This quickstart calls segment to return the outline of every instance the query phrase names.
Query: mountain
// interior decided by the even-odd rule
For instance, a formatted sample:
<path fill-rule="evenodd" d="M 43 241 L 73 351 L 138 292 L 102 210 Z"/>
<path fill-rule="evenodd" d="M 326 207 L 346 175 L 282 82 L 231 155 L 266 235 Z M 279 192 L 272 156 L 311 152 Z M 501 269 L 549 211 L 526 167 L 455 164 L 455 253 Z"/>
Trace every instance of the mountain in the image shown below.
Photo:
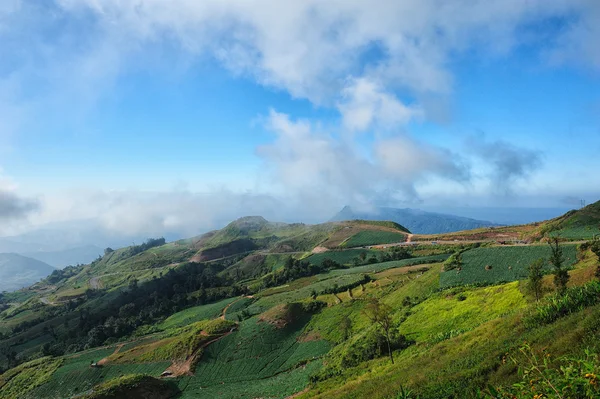
<path fill-rule="evenodd" d="M 29 286 L 52 273 L 55 269 L 51 266 L 38 260 L 12 253 L 0 253 L 0 291 L 12 291 Z"/>
<path fill-rule="evenodd" d="M 446 214 L 422 211 L 417 209 L 380 207 L 372 212 L 366 212 L 356 211 L 349 206 L 346 206 L 330 220 L 334 221 L 355 220 L 389 220 L 400 224 L 406 227 L 414 234 L 436 234 L 475 229 L 484 227 L 499 226 L 495 223 L 463 217 Z"/>
<path fill-rule="evenodd" d="M 94 260 L 103 253 L 103 249 L 93 245 L 84 246 L 73 248 L 56 251 L 48 251 L 30 252 L 22 253 L 22 255 L 44 262 L 56 268 L 62 268 L 70 265 L 87 264 Z"/>

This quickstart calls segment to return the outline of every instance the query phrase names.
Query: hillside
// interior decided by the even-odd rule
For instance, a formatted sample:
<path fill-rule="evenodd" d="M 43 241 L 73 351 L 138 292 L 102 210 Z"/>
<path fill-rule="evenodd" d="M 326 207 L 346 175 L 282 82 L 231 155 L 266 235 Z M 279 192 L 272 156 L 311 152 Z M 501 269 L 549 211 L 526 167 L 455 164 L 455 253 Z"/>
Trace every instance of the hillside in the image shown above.
<path fill-rule="evenodd" d="M 350 206 L 346 206 L 330 220 L 335 221 L 339 221 L 360 219 L 367 220 L 387 220 L 395 222 L 407 227 L 412 232 L 416 234 L 436 234 L 453 232 L 493 226 L 498 226 L 490 222 L 472 219 L 464 217 L 438 213 L 428 212 L 416 209 L 404 208 L 406 209 L 382 207 L 376 209 L 372 212 L 361 212 L 353 210 Z"/>
<path fill-rule="evenodd" d="M 55 270 L 52 266 L 40 261 L 20 255 L 12 253 L 0 253 L 0 291 L 12 291 L 29 286 L 47 276 Z"/>
<path fill-rule="evenodd" d="M 552 397 L 542 380 L 527 378 L 523 393 L 511 385 L 520 381 L 519 367 L 530 367 L 524 355 L 551 359 L 546 366 L 548 381 L 559 385 L 561 365 L 570 371 L 564 397 L 598 398 L 600 388 L 590 383 L 589 375 L 600 375 L 600 327 L 600 286 L 593 277 L 600 262 L 592 246 L 565 242 L 561 246 L 563 263 L 570 273 L 566 295 L 555 294 L 549 245 L 541 243 L 507 245 L 485 236 L 465 242 L 448 241 L 432 242 L 432 236 L 410 236 L 422 240 L 408 242 L 408 229 L 391 222 L 350 221 L 314 225 L 273 223 L 257 216 L 235 220 L 222 230 L 168 244 L 161 238 L 108 252 L 89 265 L 61 269 L 31 288 L 0 296 L 0 368 L 0 398 L 72 398 L 123 397 L 252 399 L 257 398 L 360 398 L 387 399 L 408 398 L 531 398 L 531 390 Z M 529 265 L 540 257 L 543 261 L 542 299 L 538 302 L 528 290 L 526 281 Z M 477 237 L 489 228 L 453 234 Z M 382 316 L 392 327 L 388 335 L 379 325 Z M 526 226 L 528 233 L 544 224 Z M 520 231 L 521 226 L 497 229 Z"/>

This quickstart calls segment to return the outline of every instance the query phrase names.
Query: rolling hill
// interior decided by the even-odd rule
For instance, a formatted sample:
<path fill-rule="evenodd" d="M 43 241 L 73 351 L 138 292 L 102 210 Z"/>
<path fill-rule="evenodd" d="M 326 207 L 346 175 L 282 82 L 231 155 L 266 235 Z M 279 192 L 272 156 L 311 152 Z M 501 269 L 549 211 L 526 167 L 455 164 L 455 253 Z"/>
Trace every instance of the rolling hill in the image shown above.
<path fill-rule="evenodd" d="M 0 399 L 34 399 L 120 397 L 145 397 L 156 399 L 219 398 L 223 399 L 286 398 L 371 398 L 375 399 L 508 398 L 552 397 L 551 386 L 562 384 L 564 397 L 596 398 L 600 393 L 594 376 L 600 375 L 600 285 L 594 276 L 600 260 L 588 245 L 570 242 L 562 243 L 563 263 L 570 275 L 565 295 L 555 294 L 549 246 L 543 243 L 500 244 L 492 234 L 537 234 L 547 225 L 547 236 L 585 221 L 587 226 L 596 222 L 594 206 L 545 223 L 450 233 L 448 237 L 470 237 L 469 241 L 434 241 L 432 236 L 411 236 L 422 240 L 406 242 L 410 230 L 393 222 L 355 220 L 314 225 L 274 223 L 259 217 L 240 218 L 220 230 L 197 237 L 168 243 L 163 239 L 151 239 L 142 244 L 109 251 L 91 264 L 63 269 L 30 288 L 0 295 Z M 528 264 L 543 258 L 542 298 L 538 302 L 526 287 Z M 549 359 L 534 365 L 545 378 L 523 377 L 519 370 L 531 368 L 530 359 Z M 389 335 L 381 326 L 392 325 Z"/>
<path fill-rule="evenodd" d="M 436 234 L 454 232 L 498 225 L 490 222 L 472 219 L 464 217 L 438 213 L 428 212 L 416 209 L 404 208 L 405 209 L 382 207 L 376 209 L 372 212 L 364 212 L 356 211 L 347 205 L 337 214 L 330 220 L 335 221 L 340 221 L 361 219 L 362 220 L 387 220 L 395 222 L 407 227 L 412 233 L 419 234 Z"/>
<path fill-rule="evenodd" d="M 0 291 L 12 291 L 29 286 L 52 273 L 55 269 L 51 266 L 38 260 L 12 253 L 0 253 Z"/>

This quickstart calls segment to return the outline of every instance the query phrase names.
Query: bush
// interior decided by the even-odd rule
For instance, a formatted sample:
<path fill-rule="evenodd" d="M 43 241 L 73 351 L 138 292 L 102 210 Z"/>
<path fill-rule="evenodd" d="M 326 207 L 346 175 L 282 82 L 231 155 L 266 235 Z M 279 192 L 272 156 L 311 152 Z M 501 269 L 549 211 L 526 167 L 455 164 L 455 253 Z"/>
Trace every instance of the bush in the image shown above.
<path fill-rule="evenodd" d="M 597 354 L 586 351 L 581 357 L 562 357 L 554 361 L 550 354 L 544 352 L 536 354 L 528 345 L 524 345 L 516 356 L 509 356 L 510 360 L 519 367 L 519 373 L 522 380 L 510 387 L 502 388 L 489 387 L 488 398 L 496 399 L 505 398 L 517 399 L 534 398 L 600 398 L 600 360 Z"/>
<path fill-rule="evenodd" d="M 555 294 L 548 298 L 542 303 L 536 307 L 534 314 L 527 317 L 525 321 L 528 326 L 536 326 L 542 324 L 548 324 L 553 322 L 560 318 L 588 307 L 600 303 L 600 282 L 594 281 L 583 286 L 569 288 L 562 294 Z"/>

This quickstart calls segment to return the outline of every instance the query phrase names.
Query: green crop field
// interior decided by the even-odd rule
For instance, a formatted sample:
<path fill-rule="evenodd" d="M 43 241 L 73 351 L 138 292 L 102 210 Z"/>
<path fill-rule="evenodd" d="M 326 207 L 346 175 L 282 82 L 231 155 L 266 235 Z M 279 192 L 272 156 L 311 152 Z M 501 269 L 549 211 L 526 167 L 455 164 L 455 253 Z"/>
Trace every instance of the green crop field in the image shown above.
<path fill-rule="evenodd" d="M 371 273 L 376 273 L 390 269 L 416 265 L 437 263 L 445 261 L 450 256 L 446 254 L 439 255 L 436 255 L 393 261 L 379 263 L 361 266 L 345 269 L 339 269 L 333 270 L 326 274 L 317 275 L 320 278 L 329 278 L 328 276 L 356 274 Z"/>
<path fill-rule="evenodd" d="M 224 308 L 229 304 L 237 300 L 237 297 L 233 297 L 215 303 L 193 307 L 179 312 L 172 315 L 156 327 L 160 330 L 164 330 L 172 328 L 185 326 L 199 321 L 212 319 L 220 316 Z"/>
<path fill-rule="evenodd" d="M 589 240 L 595 237 L 600 237 L 600 228 L 595 226 L 574 226 L 572 227 L 567 227 L 558 231 L 550 233 L 551 237 L 557 235 L 563 238 L 570 240 Z"/>
<path fill-rule="evenodd" d="M 240 298 L 229 307 L 226 312 L 225 316 L 226 320 L 237 320 L 237 316 L 239 315 L 252 304 L 255 300 L 251 298 L 247 298 L 243 297 L 244 298 Z"/>
<path fill-rule="evenodd" d="M 361 253 L 365 253 L 366 257 L 368 258 L 372 256 L 377 256 L 381 253 L 373 250 L 361 249 L 348 249 L 350 250 L 334 251 L 330 251 L 311 255 L 305 259 L 313 264 L 320 265 L 325 259 L 329 259 L 337 262 L 344 265 L 351 265 L 354 259 L 358 258 Z"/>
<path fill-rule="evenodd" d="M 239 382 L 224 384 L 220 384 L 201 388 L 196 385 L 193 377 L 184 377 L 178 381 L 179 386 L 183 393 L 178 399 L 195 399 L 200 397 L 226 399 L 253 399 L 257 398 L 272 399 L 281 399 L 286 398 L 302 390 L 308 385 L 310 376 L 314 374 L 321 368 L 322 364 L 321 360 L 317 360 L 287 372 L 281 373 L 273 377 L 250 382 Z"/>
<path fill-rule="evenodd" d="M 469 284 L 491 284 L 514 281 L 527 278 L 527 268 L 534 261 L 541 258 L 546 259 L 545 270 L 550 271 L 551 267 L 547 260 L 551 252 L 549 245 L 538 245 L 534 246 L 506 246 L 478 248 L 467 251 L 462 254 L 462 263 L 461 270 L 451 270 L 440 273 L 440 286 L 444 288 L 453 286 Z M 576 263 L 576 245 L 563 245 L 565 264 L 571 266 Z"/>
<path fill-rule="evenodd" d="M 224 392 L 234 390 L 227 395 L 220 395 L 215 397 L 249 397 L 247 396 L 233 396 L 240 390 L 254 390 L 249 387 L 257 381 L 267 379 L 296 368 L 300 364 L 322 356 L 330 349 L 330 344 L 322 340 L 299 342 L 298 337 L 302 333 L 305 320 L 299 320 L 283 328 L 277 328 L 267 322 L 261 322 L 255 317 L 241 323 L 239 330 L 208 346 L 196 367 L 195 375 L 181 382 L 185 384 L 185 397 L 208 397 L 205 390 L 208 386 Z M 306 382 L 306 375 L 291 385 L 292 391 L 301 390 Z M 245 381 L 249 382 L 245 385 L 240 383 Z"/>
<path fill-rule="evenodd" d="M 344 242 L 343 246 L 348 248 L 366 246 L 370 245 L 385 244 L 404 242 L 406 241 L 406 236 L 400 233 L 383 231 L 370 231 L 362 231 L 354 235 Z"/>

